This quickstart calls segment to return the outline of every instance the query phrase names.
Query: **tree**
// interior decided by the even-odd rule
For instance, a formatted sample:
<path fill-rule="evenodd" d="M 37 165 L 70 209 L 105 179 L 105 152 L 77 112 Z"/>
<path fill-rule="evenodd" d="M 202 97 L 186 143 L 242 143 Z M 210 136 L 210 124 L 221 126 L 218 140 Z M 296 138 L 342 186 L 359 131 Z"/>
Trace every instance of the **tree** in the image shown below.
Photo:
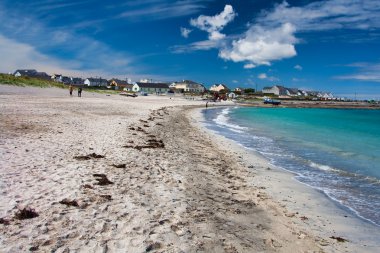
<path fill-rule="evenodd" d="M 248 94 L 251 93 L 255 93 L 255 89 L 249 88 L 245 89 L 244 88 L 244 93 Z"/>

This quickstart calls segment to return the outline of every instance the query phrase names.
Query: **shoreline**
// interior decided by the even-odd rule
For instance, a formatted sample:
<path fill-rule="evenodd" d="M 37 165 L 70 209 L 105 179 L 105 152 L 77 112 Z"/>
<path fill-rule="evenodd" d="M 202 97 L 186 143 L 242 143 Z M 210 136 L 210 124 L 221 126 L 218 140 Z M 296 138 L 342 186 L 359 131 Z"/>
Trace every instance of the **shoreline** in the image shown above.
<path fill-rule="evenodd" d="M 309 108 L 330 109 L 351 109 L 376 110 L 380 110 L 380 104 L 370 104 L 363 102 L 346 102 L 324 101 L 311 101 L 281 100 L 281 105 L 265 105 L 262 101 L 250 102 L 242 102 L 238 101 L 236 104 L 240 106 L 250 107 L 275 108 Z"/>
<path fill-rule="evenodd" d="M 353 210 L 341 204 L 327 195 L 326 193 L 296 179 L 297 173 L 273 165 L 264 157 L 255 151 L 246 148 L 242 145 L 207 128 L 204 124 L 204 119 L 202 113 L 205 109 L 198 109 L 194 117 L 196 126 L 205 133 L 219 140 L 219 148 L 226 150 L 231 150 L 236 156 L 241 157 L 241 164 L 249 169 L 252 169 L 256 176 L 251 183 L 259 187 L 264 187 L 274 201 L 287 209 L 291 217 L 300 217 L 301 221 L 296 219 L 296 224 L 302 227 L 306 230 L 311 230 L 316 237 L 325 238 L 332 236 L 338 236 L 346 239 L 350 241 L 350 252 L 376 252 L 380 245 L 380 226 L 367 219 L 361 217 Z M 339 250 L 330 248 L 331 251 Z M 307 197 L 301 196 L 307 194 Z M 308 219 L 302 219 L 304 217 Z"/>
<path fill-rule="evenodd" d="M 191 101 L 177 97 L 173 98 L 152 96 L 132 98 L 111 95 L 83 93 L 81 98 L 69 97 L 68 91 L 54 89 L 18 88 L 0 86 L 1 120 L 0 153 L 3 158 L 0 162 L 0 219 L 0 245 L 3 250 L 9 252 L 22 252 L 33 250 L 39 252 L 64 251 L 87 252 L 148 252 L 335 252 L 377 252 L 367 237 L 378 235 L 368 226 L 361 227 L 363 234 L 342 243 L 329 237 L 343 235 L 340 231 L 363 225 L 358 223 L 347 224 L 347 218 L 341 217 L 340 213 L 328 218 L 324 216 L 318 217 L 317 208 L 328 203 L 315 199 L 315 191 L 303 188 L 286 172 L 274 168 L 258 157 L 202 127 L 199 118 L 191 118 L 195 111 L 200 111 L 205 105 L 203 101 Z M 29 219 L 18 219 L 16 214 L 24 207 L 32 207 L 39 216 Z M 346 222 L 345 226 L 339 227 L 331 220 L 336 217 L 339 222 Z M 292 196 L 298 188 L 305 196 Z M 279 179 L 282 183 L 281 194 L 277 192 Z M 307 206 L 306 210 L 302 209 L 302 202 Z"/>

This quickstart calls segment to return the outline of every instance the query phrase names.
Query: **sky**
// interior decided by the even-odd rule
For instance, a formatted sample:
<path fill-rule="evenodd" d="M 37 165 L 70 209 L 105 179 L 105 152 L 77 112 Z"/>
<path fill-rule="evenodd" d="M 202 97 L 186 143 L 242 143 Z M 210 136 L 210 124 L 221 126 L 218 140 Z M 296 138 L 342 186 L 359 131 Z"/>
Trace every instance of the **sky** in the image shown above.
<path fill-rule="evenodd" d="M 186 79 L 202 83 L 207 87 L 222 82 L 231 88 L 236 87 L 261 89 L 266 86 L 278 85 L 309 90 L 328 91 L 338 96 L 380 100 L 380 0 L 328 0 L 324 1 L 302 0 L 273 1 L 269 0 L 142 0 L 137 1 L 63 0 L 36 0 L 32 1 L 0 0 L 0 72 L 6 73 L 21 69 L 35 69 L 51 74 L 58 73 L 77 77 L 128 78 L 137 81 L 144 78 L 162 82 L 180 81 Z"/>

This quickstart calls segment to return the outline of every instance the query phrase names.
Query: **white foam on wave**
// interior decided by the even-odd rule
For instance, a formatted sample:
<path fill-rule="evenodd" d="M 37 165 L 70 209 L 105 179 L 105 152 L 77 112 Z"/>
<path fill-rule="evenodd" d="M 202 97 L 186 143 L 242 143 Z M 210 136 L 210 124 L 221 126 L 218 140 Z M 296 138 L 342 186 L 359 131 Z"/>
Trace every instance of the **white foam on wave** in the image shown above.
<path fill-rule="evenodd" d="M 333 168 L 327 165 L 317 164 L 319 163 L 310 162 L 309 165 L 310 167 L 321 170 L 325 171 L 336 172 L 340 172 L 340 170 Z"/>
<path fill-rule="evenodd" d="M 230 123 L 230 119 L 228 116 L 229 112 L 230 114 L 230 109 L 228 108 L 224 109 L 223 109 L 217 117 L 213 120 L 216 124 L 220 126 L 229 128 L 230 130 L 235 132 L 242 133 L 248 128 L 240 126 L 239 125 Z"/>

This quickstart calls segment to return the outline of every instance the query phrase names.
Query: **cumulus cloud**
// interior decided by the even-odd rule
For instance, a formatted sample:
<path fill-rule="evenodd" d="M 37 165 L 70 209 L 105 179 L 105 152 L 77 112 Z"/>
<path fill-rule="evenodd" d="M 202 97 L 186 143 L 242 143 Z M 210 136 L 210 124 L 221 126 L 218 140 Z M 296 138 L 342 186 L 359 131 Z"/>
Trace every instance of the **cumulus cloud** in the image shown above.
<path fill-rule="evenodd" d="M 248 30 L 242 34 L 232 35 L 228 35 L 221 33 L 223 28 L 237 16 L 232 6 L 226 5 L 222 13 L 212 16 L 206 16 L 202 15 L 195 19 L 190 20 L 191 25 L 209 33 L 209 41 L 216 40 L 224 41 L 225 43 L 216 44 L 219 51 L 219 57 L 225 60 L 236 62 L 245 62 L 244 68 L 251 68 L 262 65 L 270 65 L 275 61 L 290 58 L 297 55 L 295 46 L 299 41 L 296 37 L 296 32 L 301 33 L 350 29 L 363 30 L 380 29 L 380 1 L 376 0 L 367 0 L 363 1 L 355 0 L 328 0 L 324 1 L 315 1 L 303 6 L 291 6 L 285 1 L 279 4 L 274 5 L 272 9 L 265 10 L 260 13 L 252 23 L 248 25 Z M 199 49 L 193 44 L 189 46 L 189 51 Z M 296 64 L 295 69 L 302 70 L 302 66 Z"/>
<path fill-rule="evenodd" d="M 212 40 L 218 40 L 222 39 L 226 36 L 220 32 L 223 28 L 235 18 L 236 14 L 231 5 L 225 5 L 224 9 L 221 13 L 214 16 L 210 16 L 200 15 L 198 18 L 190 20 L 190 24 L 195 27 L 203 31 L 205 31 L 209 33 L 209 39 Z"/>
<path fill-rule="evenodd" d="M 301 71 L 303 68 L 302 66 L 297 64 L 297 65 L 294 66 L 294 69 Z"/>
<path fill-rule="evenodd" d="M 180 30 L 181 34 L 184 38 L 188 38 L 190 33 L 193 31 L 190 29 L 185 28 L 181 27 Z"/>
<path fill-rule="evenodd" d="M 286 23 L 279 27 L 269 30 L 257 25 L 252 26 L 245 34 L 242 38 L 233 41 L 231 47 L 224 48 L 219 52 L 219 56 L 223 59 L 227 60 L 231 60 L 235 62 L 240 62 L 247 61 L 255 65 L 270 65 L 271 61 L 278 60 L 295 56 L 297 54 L 294 45 L 297 41 L 294 35 L 295 31 L 295 27 L 289 23 Z"/>

